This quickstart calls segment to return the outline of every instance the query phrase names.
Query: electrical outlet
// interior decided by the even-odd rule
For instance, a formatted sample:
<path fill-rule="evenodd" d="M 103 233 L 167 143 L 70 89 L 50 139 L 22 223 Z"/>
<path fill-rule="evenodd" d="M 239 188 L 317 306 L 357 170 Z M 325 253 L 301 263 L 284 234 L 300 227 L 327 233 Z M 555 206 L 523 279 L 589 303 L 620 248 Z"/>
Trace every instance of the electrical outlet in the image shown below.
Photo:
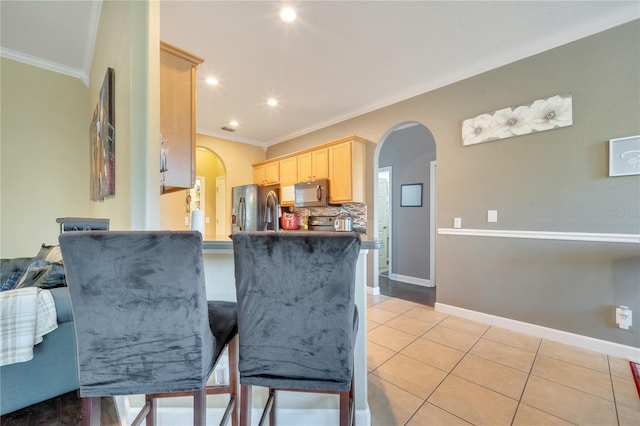
<path fill-rule="evenodd" d="M 496 223 L 498 220 L 497 216 L 498 214 L 497 210 L 488 210 L 487 213 L 487 221 L 490 223 Z"/>
<path fill-rule="evenodd" d="M 454 222 L 453 227 L 457 229 L 461 228 L 462 226 L 462 219 L 458 217 L 454 217 Z"/>
<path fill-rule="evenodd" d="M 622 305 L 616 308 L 616 322 L 619 328 L 627 330 L 632 324 L 632 311 L 626 306 Z"/>
<path fill-rule="evenodd" d="M 184 219 L 184 224 L 185 226 L 189 226 L 189 216 L 185 216 Z"/>

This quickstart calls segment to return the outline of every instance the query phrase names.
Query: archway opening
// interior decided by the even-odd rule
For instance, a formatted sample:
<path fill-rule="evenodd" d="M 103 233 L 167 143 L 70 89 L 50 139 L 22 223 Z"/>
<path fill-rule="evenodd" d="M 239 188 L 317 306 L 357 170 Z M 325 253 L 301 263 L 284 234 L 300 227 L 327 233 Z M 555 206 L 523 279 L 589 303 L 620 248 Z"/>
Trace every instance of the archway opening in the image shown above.
<path fill-rule="evenodd" d="M 381 140 L 376 150 L 375 161 L 375 234 L 378 239 L 388 237 L 388 270 L 385 271 L 385 252 L 374 261 L 374 274 L 381 274 L 374 281 L 373 293 L 395 291 L 392 296 L 401 297 L 399 291 L 408 290 L 408 298 L 414 291 L 422 303 L 433 304 L 435 300 L 435 214 L 435 182 L 436 146 L 434 137 L 427 127 L 417 122 L 399 123 L 390 129 Z M 394 284 L 397 290 L 389 289 L 389 283 Z M 376 281 L 380 288 L 375 289 Z M 431 292 L 429 297 L 422 297 Z"/>
<path fill-rule="evenodd" d="M 227 232 L 226 227 L 225 213 L 226 209 L 226 168 L 220 157 L 214 152 L 207 147 L 198 146 L 196 149 L 196 181 L 201 181 L 200 196 L 201 198 L 200 209 L 204 211 L 204 234 L 208 236 L 223 235 Z M 192 203 L 195 201 L 192 195 Z"/>

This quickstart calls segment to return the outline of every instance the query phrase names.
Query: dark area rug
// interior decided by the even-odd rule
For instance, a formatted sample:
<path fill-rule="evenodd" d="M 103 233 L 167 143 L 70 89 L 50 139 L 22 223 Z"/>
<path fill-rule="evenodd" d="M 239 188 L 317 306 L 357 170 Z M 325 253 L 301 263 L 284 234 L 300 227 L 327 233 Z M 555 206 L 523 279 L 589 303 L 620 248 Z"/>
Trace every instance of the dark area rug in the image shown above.
<path fill-rule="evenodd" d="M 73 391 L 51 399 L 4 415 L 0 417 L 0 425 L 6 426 L 80 426 L 82 419 L 82 400 L 78 395 L 78 391 Z M 119 426 L 119 422 L 113 399 L 104 396 L 101 400 L 101 426 Z"/>

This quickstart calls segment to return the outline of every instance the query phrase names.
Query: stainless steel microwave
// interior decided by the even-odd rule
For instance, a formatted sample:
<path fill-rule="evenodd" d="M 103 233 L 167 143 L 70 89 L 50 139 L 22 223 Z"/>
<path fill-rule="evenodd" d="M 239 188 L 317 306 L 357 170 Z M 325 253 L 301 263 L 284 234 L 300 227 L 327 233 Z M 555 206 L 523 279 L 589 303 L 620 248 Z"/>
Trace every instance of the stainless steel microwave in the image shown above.
<path fill-rule="evenodd" d="M 328 205 L 328 180 L 319 180 L 317 181 L 312 181 L 295 184 L 294 191 L 294 207 L 319 207 Z"/>

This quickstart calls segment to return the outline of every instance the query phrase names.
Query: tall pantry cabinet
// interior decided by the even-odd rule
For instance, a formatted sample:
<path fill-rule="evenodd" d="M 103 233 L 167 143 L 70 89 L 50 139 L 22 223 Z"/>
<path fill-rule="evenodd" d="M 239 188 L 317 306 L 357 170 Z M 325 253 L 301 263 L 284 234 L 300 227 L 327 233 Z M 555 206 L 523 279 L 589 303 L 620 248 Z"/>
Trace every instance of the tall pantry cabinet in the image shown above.
<path fill-rule="evenodd" d="M 203 63 L 204 59 L 164 42 L 160 42 L 160 114 L 161 148 L 161 193 L 167 193 L 188 188 L 192 188 L 195 182 L 195 167 L 196 71 L 198 66 Z"/>

